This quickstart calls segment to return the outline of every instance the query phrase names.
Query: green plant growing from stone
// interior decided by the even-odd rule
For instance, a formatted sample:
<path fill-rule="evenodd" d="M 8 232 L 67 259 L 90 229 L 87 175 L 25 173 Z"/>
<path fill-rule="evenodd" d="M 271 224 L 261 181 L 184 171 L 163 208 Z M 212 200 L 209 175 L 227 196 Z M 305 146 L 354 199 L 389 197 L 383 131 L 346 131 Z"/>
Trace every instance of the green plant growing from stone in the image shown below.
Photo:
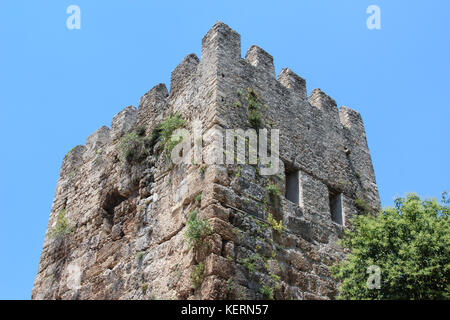
<path fill-rule="evenodd" d="M 128 133 L 122 137 L 120 141 L 119 146 L 121 154 L 121 159 L 128 163 L 139 162 L 143 160 L 145 153 L 141 153 L 142 149 L 141 140 L 139 136 L 135 133 Z"/>
<path fill-rule="evenodd" d="M 74 228 L 68 224 L 68 222 L 66 216 L 66 209 L 63 209 L 58 212 L 56 223 L 54 227 L 48 232 L 48 237 L 52 239 L 61 239 L 69 235 L 73 232 Z"/>
<path fill-rule="evenodd" d="M 255 253 L 249 257 L 240 259 L 239 262 L 240 263 L 250 272 L 252 273 L 256 271 L 256 263 L 262 258 L 258 255 L 260 254 Z"/>
<path fill-rule="evenodd" d="M 151 156 L 154 144 L 151 140 L 153 136 L 147 137 L 145 135 L 145 128 L 141 126 L 133 131 L 124 135 L 120 140 L 119 144 L 119 148 L 121 156 L 121 159 L 127 163 L 139 163 L 146 159 L 150 154 Z"/>
<path fill-rule="evenodd" d="M 271 300 L 275 299 L 274 298 L 274 291 L 272 287 L 266 284 L 264 284 L 260 289 L 260 293 L 263 295 L 264 299 Z"/>
<path fill-rule="evenodd" d="M 205 239 L 212 234 L 212 230 L 210 225 L 208 221 L 204 219 L 197 218 L 198 212 L 197 208 L 189 213 L 189 216 L 186 224 L 187 228 L 185 235 L 186 238 L 190 247 L 199 248 L 203 247 Z"/>
<path fill-rule="evenodd" d="M 362 199 L 360 198 L 356 198 L 354 201 L 356 208 L 359 214 L 366 214 L 370 212 L 370 208 L 368 204 Z"/>
<path fill-rule="evenodd" d="M 182 142 L 182 137 L 172 137 L 173 132 L 182 127 L 186 124 L 186 121 L 182 118 L 180 114 L 176 113 L 176 114 L 171 115 L 164 119 L 159 125 L 159 133 L 162 143 L 164 146 L 164 152 L 166 157 L 166 161 L 169 161 L 171 153 L 175 146 Z"/>
<path fill-rule="evenodd" d="M 254 263 L 250 258 L 245 258 L 238 261 L 250 272 L 255 272 L 256 270 Z"/>
<path fill-rule="evenodd" d="M 284 227 L 283 228 L 283 224 L 281 220 L 279 221 L 276 220 L 271 213 L 269 213 L 267 219 L 268 224 L 272 227 L 272 229 L 279 233 L 283 231 Z"/>
<path fill-rule="evenodd" d="M 200 287 L 203 282 L 204 278 L 204 275 L 205 267 L 203 262 L 201 262 L 194 266 L 194 268 L 191 277 L 191 283 L 194 289 L 196 289 Z"/>
<path fill-rule="evenodd" d="M 194 197 L 196 198 L 194 198 L 197 203 L 201 203 L 202 196 L 202 192 L 201 192 Z"/>
<path fill-rule="evenodd" d="M 175 130 L 180 128 L 185 125 L 186 121 L 182 118 L 180 114 L 176 113 L 176 114 L 171 115 L 166 118 L 159 124 L 160 136 L 163 144 L 167 143 L 171 137 L 172 134 Z"/>
<path fill-rule="evenodd" d="M 281 277 L 275 274 L 271 273 L 270 272 L 270 277 L 271 277 L 274 283 L 274 289 L 279 289 L 281 280 Z"/>
<path fill-rule="evenodd" d="M 136 260 L 139 262 L 142 260 L 145 253 L 144 251 L 140 251 L 136 253 Z"/>
<path fill-rule="evenodd" d="M 237 171 L 236 169 L 235 177 L 238 178 L 241 176 L 242 168 L 241 166 L 237 166 Z"/>
<path fill-rule="evenodd" d="M 261 113 L 262 105 L 262 104 L 258 96 L 255 91 L 251 88 L 248 88 L 247 103 L 247 112 L 248 120 L 250 127 L 255 128 L 253 129 L 258 129 L 263 127 L 262 112 Z"/>
<path fill-rule="evenodd" d="M 137 127 L 134 131 L 123 136 L 120 141 L 119 146 L 122 160 L 128 163 L 139 163 L 146 159 L 148 156 L 153 154 L 153 150 L 158 141 L 162 142 L 164 153 L 166 156 L 166 161 L 169 157 L 174 147 L 182 141 L 182 137 L 174 138 L 172 137 L 172 133 L 177 129 L 185 125 L 185 121 L 178 113 L 167 117 L 158 125 L 154 128 L 149 136 L 145 136 L 146 131 L 144 126 Z"/>
<path fill-rule="evenodd" d="M 166 162 L 169 163 L 170 161 L 171 154 L 173 150 L 177 145 L 183 141 L 183 137 L 179 136 L 180 137 L 177 137 L 174 136 L 170 138 L 164 146 L 164 153 L 166 158 Z"/>
<path fill-rule="evenodd" d="M 271 258 L 274 259 L 275 259 L 277 254 L 276 250 L 273 250 L 272 248 L 271 254 Z M 270 239 L 270 243 L 273 244 L 273 239 Z"/>
<path fill-rule="evenodd" d="M 276 212 L 280 212 L 280 208 L 281 198 L 280 200 L 281 193 L 277 186 L 277 185 L 272 183 L 265 187 L 265 189 L 268 194 L 271 206 Z M 264 209 L 267 213 L 268 210 L 267 201 L 264 197 L 263 201 L 264 205 Z"/>
<path fill-rule="evenodd" d="M 273 201 L 280 197 L 281 193 L 278 188 L 276 184 L 270 184 L 265 188 L 268 193 L 271 200 Z"/>

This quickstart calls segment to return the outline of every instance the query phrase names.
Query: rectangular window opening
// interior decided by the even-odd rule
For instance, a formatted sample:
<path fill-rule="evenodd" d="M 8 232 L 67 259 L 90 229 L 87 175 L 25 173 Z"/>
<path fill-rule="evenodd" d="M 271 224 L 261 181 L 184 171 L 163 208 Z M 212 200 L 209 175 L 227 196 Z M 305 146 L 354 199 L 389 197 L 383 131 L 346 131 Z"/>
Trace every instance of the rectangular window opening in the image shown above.
<path fill-rule="evenodd" d="M 299 203 L 299 194 L 300 196 L 299 187 L 299 171 L 290 171 L 286 170 L 285 174 L 286 178 L 286 193 L 285 195 L 286 199 L 298 205 Z"/>
<path fill-rule="evenodd" d="M 338 224 L 343 225 L 343 220 L 342 199 L 342 194 L 336 191 L 330 189 L 329 192 L 329 204 L 331 215 L 332 221 L 333 221 Z"/>

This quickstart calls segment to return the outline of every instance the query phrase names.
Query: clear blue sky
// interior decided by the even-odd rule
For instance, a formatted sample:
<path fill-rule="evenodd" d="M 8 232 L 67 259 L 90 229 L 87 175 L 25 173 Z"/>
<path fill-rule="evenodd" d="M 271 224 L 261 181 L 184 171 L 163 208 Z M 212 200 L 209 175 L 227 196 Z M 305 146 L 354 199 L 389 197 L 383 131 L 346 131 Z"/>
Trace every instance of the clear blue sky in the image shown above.
<path fill-rule="evenodd" d="M 86 137 L 102 125 L 109 125 L 114 114 L 129 105 L 137 105 L 140 97 L 158 82 L 170 83 L 170 73 L 187 53 L 195 53 L 200 57 L 202 37 L 217 20 L 225 22 L 241 34 L 243 55 L 252 44 L 257 44 L 273 55 L 277 73 L 284 67 L 289 67 L 306 79 L 308 92 L 318 86 L 335 99 L 339 105 L 346 105 L 362 112 L 383 206 L 390 205 L 394 197 L 413 190 L 423 196 L 440 196 L 441 191 L 450 187 L 449 121 L 450 117 L 450 48 L 449 27 L 450 1 L 384 1 L 378 0 L 316 1 L 159 1 L 103 1 L 81 0 L 36 1 L 2 0 L 0 6 L 0 88 L 1 124 L 0 193 L 2 197 L 0 243 L 0 299 L 29 299 L 33 285 L 61 162 L 66 152 L 78 144 L 83 144 Z M 366 9 L 371 3 L 381 7 L 381 30 L 368 30 L 366 26 Z M 66 9 L 71 3 L 81 7 L 81 30 L 66 29 Z"/>

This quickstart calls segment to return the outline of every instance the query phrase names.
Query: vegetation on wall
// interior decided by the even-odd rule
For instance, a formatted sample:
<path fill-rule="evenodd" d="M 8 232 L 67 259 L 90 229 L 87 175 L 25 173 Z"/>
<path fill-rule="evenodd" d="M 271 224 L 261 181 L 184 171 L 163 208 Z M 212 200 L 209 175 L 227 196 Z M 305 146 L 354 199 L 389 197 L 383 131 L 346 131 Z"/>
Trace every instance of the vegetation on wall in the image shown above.
<path fill-rule="evenodd" d="M 137 128 L 132 132 L 125 135 L 121 138 L 119 145 L 121 159 L 127 163 L 140 163 L 148 157 L 148 156 L 153 154 L 153 150 L 156 144 L 161 141 L 166 158 L 170 157 L 170 154 L 176 145 L 181 142 L 182 138 L 172 138 L 172 135 L 175 130 L 185 125 L 185 121 L 178 113 L 167 117 L 158 125 L 153 129 L 150 135 L 146 136 L 146 132 L 145 128 L 141 126 Z"/>
<path fill-rule="evenodd" d="M 267 222 L 275 231 L 280 232 L 283 230 L 283 227 L 281 219 L 281 193 L 276 183 L 271 183 L 265 187 L 266 192 L 270 201 L 270 210 L 266 199 L 263 199 L 264 204 L 264 208 L 267 214 Z M 277 219 L 280 220 L 281 221 L 277 221 Z"/>
<path fill-rule="evenodd" d="M 198 289 L 203 282 L 204 278 L 204 271 L 205 267 L 203 262 L 201 262 L 194 266 L 194 268 L 191 277 L 191 283 L 194 289 Z"/>
<path fill-rule="evenodd" d="M 283 224 L 281 220 L 279 221 L 276 220 L 271 213 L 269 213 L 267 219 L 267 221 L 274 231 L 279 232 L 279 233 L 283 231 Z"/>
<path fill-rule="evenodd" d="M 177 113 L 169 116 L 160 123 L 159 128 L 159 132 L 161 141 L 164 147 L 164 153 L 167 160 L 168 160 L 173 149 L 177 145 L 182 141 L 182 137 L 171 137 L 174 131 L 184 126 L 186 122 L 181 116 L 181 115 Z"/>
<path fill-rule="evenodd" d="M 119 146 L 121 155 L 121 159 L 127 163 L 139 163 L 143 161 L 150 153 L 150 152 L 145 143 L 145 137 L 139 135 L 135 132 L 133 132 L 125 135 L 121 138 Z"/>
<path fill-rule="evenodd" d="M 368 204 L 361 198 L 357 197 L 354 202 L 355 204 L 355 206 L 359 214 L 367 214 L 370 212 L 370 208 Z"/>
<path fill-rule="evenodd" d="M 256 93 L 252 88 L 248 88 L 247 103 L 247 111 L 248 121 L 251 128 L 257 129 L 262 128 L 264 125 L 262 118 L 263 117 L 262 112 L 262 108 L 263 104 L 261 100 Z"/>
<path fill-rule="evenodd" d="M 266 284 L 264 284 L 260 289 L 260 293 L 262 294 L 263 298 L 269 300 L 273 300 L 274 298 L 274 289 L 270 286 Z"/>
<path fill-rule="evenodd" d="M 276 184 L 270 184 L 265 188 L 269 195 L 270 199 L 272 202 L 276 202 L 278 200 L 281 195 L 281 193 L 278 188 Z"/>
<path fill-rule="evenodd" d="M 141 262 L 145 253 L 144 251 L 140 251 L 136 253 L 136 260 L 139 262 Z"/>
<path fill-rule="evenodd" d="M 68 222 L 66 216 L 66 209 L 61 209 L 63 210 L 60 210 L 57 216 L 57 220 L 55 226 L 48 232 L 47 236 L 52 239 L 61 239 L 68 235 L 72 233 L 74 228 L 68 224 Z"/>
<path fill-rule="evenodd" d="M 187 225 L 187 229 L 185 235 L 185 236 L 188 241 L 189 246 L 196 248 L 203 248 L 205 239 L 213 232 L 207 220 L 198 218 L 197 215 L 198 213 L 198 209 L 194 209 L 196 210 L 191 211 L 188 218 L 186 225 Z"/>
<path fill-rule="evenodd" d="M 212 234 L 212 230 L 207 220 L 198 218 L 198 209 L 196 208 L 189 213 L 189 216 L 186 224 L 187 228 L 185 235 L 188 242 L 189 246 L 194 248 L 194 250 L 202 250 L 207 248 L 206 239 Z M 204 268 L 205 270 L 204 262 L 200 262 L 195 265 L 192 271 L 191 278 L 191 283 L 193 288 L 195 289 L 199 288 L 202 283 L 204 279 Z M 199 201 L 201 201 L 201 192 L 195 197 L 195 201 L 199 204 Z"/>
<path fill-rule="evenodd" d="M 240 259 L 239 262 L 241 264 L 250 272 L 252 273 L 256 271 L 256 265 L 261 258 L 259 254 L 256 253 L 248 257 Z"/>
<path fill-rule="evenodd" d="M 387 208 L 377 216 L 367 215 L 356 216 L 353 220 L 353 230 L 346 232 L 342 245 L 352 251 L 345 260 L 333 267 L 332 271 L 335 278 L 341 281 L 339 298 L 344 299 L 450 299 L 450 293 L 450 198 L 444 192 L 441 203 L 435 200 L 422 200 L 415 194 L 411 193 L 404 198 L 395 199 L 395 206 Z M 370 266 L 376 266 L 380 272 L 378 285 L 373 275 L 370 279 Z"/>

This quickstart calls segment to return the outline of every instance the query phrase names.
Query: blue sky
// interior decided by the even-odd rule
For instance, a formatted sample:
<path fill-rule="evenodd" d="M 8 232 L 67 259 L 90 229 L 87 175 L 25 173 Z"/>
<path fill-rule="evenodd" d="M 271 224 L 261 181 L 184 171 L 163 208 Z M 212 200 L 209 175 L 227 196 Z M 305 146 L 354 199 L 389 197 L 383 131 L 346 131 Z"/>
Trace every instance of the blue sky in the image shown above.
<path fill-rule="evenodd" d="M 449 138 L 450 100 L 449 96 L 450 48 L 448 16 L 450 11 L 449 0 L 415 1 L 348 0 L 344 1 L 183 1 L 95 1 L 81 0 L 37 1 L 3 0 L 0 5 L 0 88 L 1 124 L 0 191 L 2 195 L 0 245 L 0 299 L 28 299 L 31 293 L 62 158 L 73 146 L 84 143 L 85 138 L 102 125 L 110 125 L 112 116 L 128 105 L 137 106 L 140 97 L 158 82 L 170 83 L 170 73 L 187 53 L 195 53 L 200 57 L 202 37 L 217 20 L 223 21 L 241 34 L 243 55 L 252 44 L 257 44 L 273 55 L 277 72 L 288 66 L 307 80 L 308 93 L 318 86 L 337 101 L 338 105 L 345 105 L 360 111 L 364 120 L 383 206 L 390 205 L 394 197 L 413 191 L 423 196 L 438 197 L 443 190 L 450 188 L 450 164 Z M 381 30 L 368 30 L 366 26 L 366 8 L 373 3 L 381 8 Z M 76 3 L 81 9 L 81 30 L 66 29 L 66 7 Z"/>

